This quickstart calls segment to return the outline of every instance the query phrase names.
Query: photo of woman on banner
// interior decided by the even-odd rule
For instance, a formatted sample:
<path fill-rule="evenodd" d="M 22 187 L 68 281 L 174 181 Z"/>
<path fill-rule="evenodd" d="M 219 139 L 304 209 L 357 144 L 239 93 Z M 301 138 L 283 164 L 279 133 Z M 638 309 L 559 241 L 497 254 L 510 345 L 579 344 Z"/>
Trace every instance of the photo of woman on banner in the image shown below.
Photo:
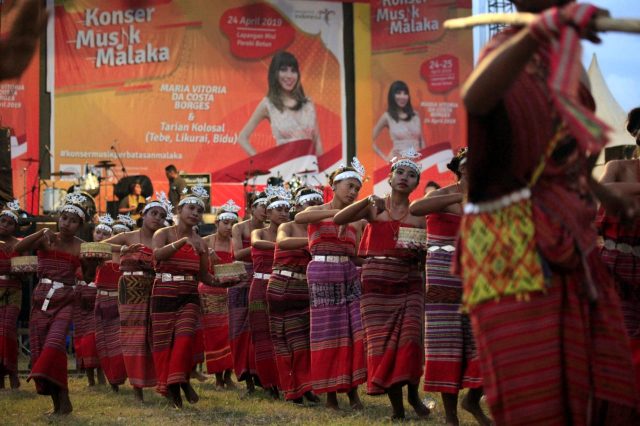
<path fill-rule="evenodd" d="M 417 113 L 412 107 L 409 89 L 406 83 L 402 81 L 394 81 L 389 88 L 387 111 L 383 113 L 373 130 L 373 149 L 385 162 L 389 162 L 394 157 L 398 156 L 399 153 L 412 149 L 419 151 L 425 147 L 425 141 L 422 133 L 421 120 Z M 388 128 L 393 145 L 389 153 L 385 155 L 381 149 L 375 142 L 384 128 Z"/>
<path fill-rule="evenodd" d="M 239 143 L 249 156 L 254 156 L 257 152 L 250 142 L 250 137 L 260 122 L 265 119 L 269 120 L 274 138 L 278 146 L 293 142 L 307 140 L 312 141 L 315 156 L 320 156 L 324 152 L 320 137 L 314 104 L 305 94 L 301 83 L 299 65 L 294 55 L 285 51 L 279 51 L 273 57 L 268 70 L 268 89 L 267 96 L 261 101 L 240 133 L 238 139 Z"/>

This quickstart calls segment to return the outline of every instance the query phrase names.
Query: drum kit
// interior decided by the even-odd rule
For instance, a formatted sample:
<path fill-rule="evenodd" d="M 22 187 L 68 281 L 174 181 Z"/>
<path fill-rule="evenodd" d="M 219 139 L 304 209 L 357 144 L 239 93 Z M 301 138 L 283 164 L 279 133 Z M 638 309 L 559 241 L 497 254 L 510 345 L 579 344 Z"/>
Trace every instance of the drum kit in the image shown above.
<path fill-rule="evenodd" d="M 100 198 L 101 187 L 107 185 L 105 177 L 99 176 L 98 171 L 100 169 L 104 170 L 103 175 L 106 176 L 111 168 L 115 167 L 115 163 L 108 161 L 99 161 L 94 167 L 85 167 L 85 173 L 77 178 L 75 184 L 66 189 L 56 187 L 56 181 L 52 180 L 52 186 L 47 188 L 43 191 L 43 195 L 42 210 L 44 214 L 52 214 L 58 211 L 62 204 L 67 193 L 72 192 L 78 192 L 85 196 L 89 201 L 88 215 L 92 216 L 97 212 L 96 197 Z M 75 172 L 60 170 L 50 174 L 52 178 L 62 178 L 72 176 L 78 176 Z"/>

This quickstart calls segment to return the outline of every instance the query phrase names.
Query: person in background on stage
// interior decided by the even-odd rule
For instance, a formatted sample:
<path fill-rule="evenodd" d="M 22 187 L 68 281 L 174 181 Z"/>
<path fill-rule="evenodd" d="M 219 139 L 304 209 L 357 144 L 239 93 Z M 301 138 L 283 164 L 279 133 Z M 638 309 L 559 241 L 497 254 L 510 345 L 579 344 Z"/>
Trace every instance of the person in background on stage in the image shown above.
<path fill-rule="evenodd" d="M 309 253 L 307 227 L 289 220 L 278 227 L 273 269 L 268 285 L 266 298 L 268 306 L 271 336 L 274 347 L 279 380 L 285 399 L 299 405 L 303 405 L 303 397 L 314 404 L 321 401 L 314 393 L 311 379 L 309 290 L 306 278 L 306 270 L 311 257 Z M 296 192 L 295 203 L 296 211 L 300 212 L 311 206 L 317 206 L 323 204 L 322 194 L 312 188 L 300 187 Z"/>
<path fill-rule="evenodd" d="M 195 228 L 201 221 L 208 198 L 208 192 L 201 186 L 193 186 L 190 193 L 184 195 L 178 206 L 178 220 L 176 225 L 158 230 L 153 237 L 153 253 L 156 275 L 151 297 L 151 309 L 152 351 L 157 379 L 157 391 L 162 395 L 167 396 L 177 409 L 182 407 L 181 388 L 188 402 L 197 403 L 199 397 L 189 382 L 193 364 L 193 347 L 197 322 L 201 312 L 198 290 L 198 282 L 207 276 L 209 263 L 207 244 L 197 233 Z"/>
<path fill-rule="evenodd" d="M 130 185 L 129 190 L 129 194 L 124 198 L 120 201 L 119 208 L 119 213 L 124 214 L 129 214 L 135 222 L 140 218 L 140 214 L 144 207 L 146 202 L 146 200 L 142 194 L 142 187 L 139 182 L 135 182 Z"/>
<path fill-rule="evenodd" d="M 253 230 L 251 234 L 251 254 L 254 272 L 249 294 L 249 321 L 255 353 L 256 372 L 262 387 L 269 392 L 274 399 L 278 399 L 280 386 L 274 348 L 269 326 L 269 314 L 267 308 L 267 286 L 272 270 L 278 225 L 289 221 L 290 195 L 283 187 L 268 186 L 266 190 L 267 200 L 266 210 L 269 226 L 259 229 Z"/>
<path fill-rule="evenodd" d="M 9 29 L 5 28 L 3 33 L 8 34 L 0 40 L 0 81 L 7 79 L 14 79 L 20 77 L 30 63 L 36 49 L 39 44 L 40 37 L 46 25 L 47 19 L 47 15 L 46 10 L 40 2 L 36 0 L 25 0 L 18 2 L 13 2 L 13 9 L 6 12 L 6 19 L 13 19 L 13 24 Z"/>
<path fill-rule="evenodd" d="M 307 268 L 307 275 L 310 297 L 310 319 L 311 375 L 313 390 L 317 393 L 327 393 L 326 408 L 339 409 L 337 392 L 347 392 L 352 410 L 363 409 L 357 390 L 358 386 L 366 381 L 367 374 L 364 335 L 360 310 L 360 299 L 361 289 L 359 275 L 356 266 L 356 249 L 363 227 L 362 221 L 342 226 L 337 225 L 332 221 L 335 214 L 355 201 L 361 188 L 365 170 L 355 157 L 351 167 L 341 166 L 330 175 L 329 180 L 334 196 L 331 201 L 320 206 L 312 206 L 296 215 L 295 223 L 308 225 L 308 238 L 312 258 Z"/>
<path fill-rule="evenodd" d="M 323 151 L 314 104 L 305 94 L 302 86 L 298 62 L 294 55 L 285 51 L 279 51 L 273 56 L 268 71 L 268 89 L 267 96 L 260 102 L 247 123 L 238 136 L 238 142 L 250 157 L 258 153 L 250 142 L 251 135 L 262 120 L 269 120 L 276 145 L 281 145 L 295 141 L 312 140 L 316 156 L 322 155 Z"/>
<path fill-rule="evenodd" d="M 405 82 L 401 81 L 396 81 L 391 84 L 388 92 L 387 111 L 380 117 L 373 130 L 373 149 L 385 162 L 389 162 L 401 152 L 411 149 L 418 151 L 425 147 L 420 117 L 412 107 L 409 89 Z M 379 146 L 376 144 L 376 140 L 384 128 L 388 128 L 393 145 L 388 154 L 383 153 Z"/>
<path fill-rule="evenodd" d="M 433 191 L 440 189 L 441 187 L 439 184 L 433 181 L 429 181 L 425 186 L 423 195 L 427 195 Z"/>
<path fill-rule="evenodd" d="M 156 193 L 156 199 L 146 204 L 142 212 L 142 226 L 136 230 L 128 230 L 120 233 L 105 241 L 114 246 L 114 252 L 119 253 L 121 274 L 118 284 L 118 310 L 120 318 L 120 342 L 126 374 L 134 392 L 134 398 L 139 401 L 144 401 L 143 388 L 156 386 L 156 376 L 150 344 L 151 336 L 149 304 L 155 275 L 152 259 L 152 239 L 155 232 L 164 227 L 164 222 L 173 209 L 166 197 L 165 192 Z"/>
<path fill-rule="evenodd" d="M 169 187 L 168 198 L 170 203 L 174 206 L 174 211 L 177 207 L 183 194 L 183 192 L 186 187 L 186 183 L 184 179 L 180 177 L 177 169 L 175 165 L 172 164 L 165 167 L 165 174 L 167 178 L 169 183 Z"/>
<path fill-rule="evenodd" d="M 480 56 L 479 63 L 462 88 L 462 98 L 468 113 L 469 129 L 467 166 L 468 182 L 468 222 L 463 219 L 459 244 L 460 269 L 463 273 L 463 299 L 470 315 L 481 366 L 484 391 L 495 425 L 530 424 L 637 424 L 638 399 L 629 344 L 614 284 L 596 248 L 597 234 L 594 224 L 597 197 L 606 210 L 631 218 L 639 211 L 627 199 L 618 196 L 594 180 L 590 171 L 607 139 L 605 131 L 593 114 L 595 107 L 581 63 L 580 37 L 598 41 L 593 18 L 607 13 L 590 5 L 564 0 L 512 0 L 518 11 L 539 14 L 529 25 L 507 28 L 488 42 Z M 530 253 L 529 234 L 534 236 L 535 250 L 523 280 L 513 278 L 511 263 L 508 276 L 498 276 L 504 265 L 496 250 L 488 260 L 486 255 L 501 232 L 513 236 L 513 230 L 495 230 L 490 222 L 501 214 L 519 215 L 525 235 L 506 248 Z M 490 280 L 477 279 L 484 270 L 498 277 Z"/>
<path fill-rule="evenodd" d="M 34 379 L 38 394 L 48 395 L 52 398 L 53 406 L 52 414 L 70 414 L 73 409 L 68 393 L 66 339 L 72 317 L 77 271 L 81 266 L 80 259 L 80 247 L 83 241 L 74 235 L 87 218 L 87 198 L 80 194 L 73 193 L 66 195 L 64 203 L 60 210 L 60 217 L 58 221 L 58 233 L 45 228 L 26 237 L 15 245 L 15 252 L 27 252 L 36 249 L 38 258 L 38 283 L 33 291 L 29 327 L 31 358 L 31 372 L 27 380 Z"/>
<path fill-rule="evenodd" d="M 458 395 L 461 389 L 468 388 L 468 392 L 461 404 L 463 408 L 473 414 L 480 424 L 487 425 L 490 421 L 480 408 L 479 402 L 482 395 L 482 378 L 470 321 L 468 315 L 462 312 L 462 281 L 450 272 L 452 261 L 455 257 L 455 246 L 463 210 L 462 205 L 467 183 L 466 164 L 467 150 L 463 147 L 447 166 L 457 176 L 457 183 L 437 190 L 412 203 L 410 210 L 413 215 L 427 216 L 426 296 L 424 308 L 425 312 L 425 368 L 424 391 L 429 392 L 441 392 L 447 424 L 459 424 L 457 411 Z"/>
<path fill-rule="evenodd" d="M 22 287 L 20 279 L 11 275 L 11 258 L 19 255 L 15 250 L 18 240 L 14 235 L 18 226 L 18 212 L 21 208 L 17 199 L 8 203 L 0 212 L 0 390 L 5 388 L 5 375 L 8 375 L 11 389 L 18 389 L 20 385 L 18 374 L 18 348 L 17 323 L 22 301 Z"/>
<path fill-rule="evenodd" d="M 249 307 L 248 303 L 250 287 L 253 276 L 253 264 L 251 258 L 251 234 L 253 230 L 263 228 L 266 217 L 266 211 L 267 195 L 261 191 L 253 201 L 251 205 L 251 218 L 236 224 L 232 227 L 232 235 L 233 251 L 235 260 L 243 262 L 247 273 L 247 278 L 236 285 L 228 289 L 229 317 L 229 335 L 235 374 L 238 381 L 246 381 L 247 393 L 254 393 L 254 381 L 256 377 L 255 362 L 255 352 L 249 324 Z"/>
<path fill-rule="evenodd" d="M 94 386 L 96 372 L 99 384 L 105 384 L 105 378 L 100 363 L 96 343 L 95 303 L 97 294 L 97 288 L 95 282 L 95 267 L 89 268 L 83 268 L 84 276 L 82 280 L 78 280 L 76 288 L 76 297 L 73 315 L 74 333 L 74 345 L 76 353 L 76 365 L 79 370 L 85 370 L 89 386 Z M 112 236 L 114 219 L 108 214 L 99 217 L 99 221 L 93 230 L 92 237 L 93 242 L 100 242 Z M 86 269 L 92 270 L 90 274 Z"/>
<path fill-rule="evenodd" d="M 234 389 L 235 385 L 231 378 L 233 367 L 233 358 L 229 338 L 229 313 L 227 289 L 212 287 L 201 282 L 198 287 L 202 308 L 202 320 L 205 360 L 208 374 L 215 374 L 216 389 Z M 228 264 L 234 262 L 232 235 L 232 228 L 238 221 L 238 212 L 241 208 L 232 200 L 228 200 L 226 204 L 222 205 L 218 210 L 215 222 L 217 227 L 216 233 L 204 238 L 210 253 L 210 271 L 217 264 Z"/>
<path fill-rule="evenodd" d="M 120 316 L 118 308 L 118 284 L 121 276 L 119 252 L 115 252 L 111 260 L 101 263 L 96 270 L 95 281 L 97 289 L 97 295 L 95 305 L 95 316 L 96 344 L 101 367 L 114 392 L 118 392 L 120 385 L 124 384 L 127 377 L 120 338 Z M 135 227 L 135 222 L 130 215 L 119 214 L 112 228 L 116 236 L 122 233 L 131 232 Z"/>
<path fill-rule="evenodd" d="M 601 234 L 604 239 L 604 245 L 601 249 L 602 258 L 612 274 L 616 283 L 616 288 L 621 301 L 621 306 L 626 329 L 631 345 L 638 389 L 640 389 L 640 217 L 636 217 L 630 221 L 621 220 L 618 211 L 607 211 L 601 209 L 597 222 Z M 640 160 L 636 158 L 627 160 L 613 160 L 608 162 L 600 182 L 608 188 L 632 200 L 637 204 L 640 200 Z M 636 144 L 640 146 L 640 106 L 629 112 L 627 122 L 627 130 L 636 140 Z"/>
<path fill-rule="evenodd" d="M 347 206 L 334 216 L 333 222 L 341 226 L 364 219 L 369 222 L 365 228 L 360 246 L 359 256 L 366 259 L 362 269 L 362 295 L 360 300 L 362 320 L 367 341 L 367 392 L 372 395 L 387 394 L 393 409 L 392 420 L 405 419 L 402 388 L 406 383 L 408 390 L 408 401 L 419 417 L 428 417 L 429 411 L 420 400 L 418 388 L 422 374 L 423 340 L 424 291 L 422 270 L 423 260 L 423 249 L 417 237 L 402 237 L 402 231 L 415 231 L 419 234 L 424 233 L 424 220 L 409 213 L 409 196 L 419 184 L 421 169 L 415 160 L 421 155 L 412 149 L 400 153 L 392 164 L 388 180 L 392 193 L 383 199 L 374 195 Z"/>

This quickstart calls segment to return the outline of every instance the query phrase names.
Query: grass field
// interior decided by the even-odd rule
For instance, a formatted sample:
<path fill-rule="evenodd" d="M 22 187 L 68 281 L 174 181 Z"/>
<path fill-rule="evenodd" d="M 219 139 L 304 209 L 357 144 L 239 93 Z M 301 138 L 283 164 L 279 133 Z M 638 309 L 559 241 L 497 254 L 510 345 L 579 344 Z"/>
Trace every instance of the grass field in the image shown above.
<path fill-rule="evenodd" d="M 145 403 L 134 402 L 132 389 L 127 385 L 122 386 L 118 394 L 113 393 L 108 386 L 88 387 L 85 379 L 72 374 L 69 379 L 71 400 L 75 411 L 67 417 L 48 416 L 44 414 L 52 407 L 50 398 L 36 394 L 33 382 L 27 383 L 21 378 L 22 386 L 18 391 L 0 390 L 0 424 L 6 425 L 47 424 L 82 425 L 113 425 L 117 424 L 158 425 L 236 424 L 253 425 L 366 425 L 390 423 L 390 406 L 386 396 L 371 397 L 364 395 L 364 386 L 359 389 L 365 408 L 362 412 L 355 412 L 348 408 L 346 395 L 339 396 L 342 409 L 337 412 L 327 410 L 322 405 L 299 407 L 287 402 L 270 400 L 265 393 L 260 390 L 250 397 L 244 397 L 244 385 L 240 385 L 236 390 L 215 390 L 213 378 L 203 383 L 193 380 L 192 384 L 201 397 L 196 405 L 189 405 L 185 400 L 185 408 L 180 411 L 173 408 L 165 400 L 150 389 L 145 390 Z M 419 424 L 444 424 L 444 415 L 439 395 L 428 394 L 438 402 L 429 419 Z M 462 426 L 476 424 L 469 414 L 460 409 L 459 414 Z M 409 406 L 405 403 L 408 423 L 418 423 L 418 419 Z"/>

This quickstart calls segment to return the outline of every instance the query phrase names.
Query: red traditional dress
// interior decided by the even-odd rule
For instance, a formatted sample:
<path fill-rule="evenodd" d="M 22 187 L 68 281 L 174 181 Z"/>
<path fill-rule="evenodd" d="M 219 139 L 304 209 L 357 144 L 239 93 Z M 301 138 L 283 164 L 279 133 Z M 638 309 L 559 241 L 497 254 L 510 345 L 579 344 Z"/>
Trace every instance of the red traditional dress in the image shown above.
<path fill-rule="evenodd" d="M 77 369 L 89 369 L 101 367 L 100 366 L 96 344 L 95 328 L 95 302 L 97 294 L 97 288 L 94 282 L 87 283 L 80 279 L 77 282 L 73 314 L 74 336 L 74 344 Z"/>
<path fill-rule="evenodd" d="M 247 278 L 235 286 L 228 289 L 229 334 L 230 345 L 233 358 L 234 371 L 238 381 L 242 381 L 251 375 L 256 375 L 255 356 L 255 351 L 252 339 L 249 321 L 249 297 L 250 285 L 253 278 L 253 264 L 249 255 L 241 261 L 243 261 L 247 272 Z M 243 239 L 242 244 L 244 248 L 250 247 L 250 239 Z"/>
<path fill-rule="evenodd" d="M 32 367 L 28 380 L 34 379 L 38 394 L 49 394 L 50 390 L 47 385 L 48 381 L 63 389 L 68 389 L 67 374 L 66 338 L 73 313 L 73 304 L 75 296 L 76 272 L 80 265 L 80 258 L 65 252 L 52 250 L 48 251 L 39 250 L 37 254 L 38 258 L 38 283 L 33 291 L 29 326 L 30 336 L 31 363 Z"/>
<path fill-rule="evenodd" d="M 640 219 L 628 224 L 622 223 L 616 218 L 602 214 L 598 222 L 601 234 L 604 239 L 604 245 L 601 249 L 600 253 L 604 262 L 608 267 L 615 281 L 618 294 L 620 298 L 622 312 L 625 326 L 631 345 L 638 389 L 640 389 Z M 637 180 L 640 182 L 640 172 Z"/>
<path fill-rule="evenodd" d="M 425 305 L 425 371 L 424 390 L 430 392 L 456 393 L 463 388 L 475 388 L 483 386 L 478 359 L 469 316 L 461 311 L 462 297 L 462 283 L 459 277 L 451 274 L 452 261 L 455 256 L 455 246 L 461 219 L 459 215 L 447 213 L 434 213 L 427 216 L 426 296 Z"/>
<path fill-rule="evenodd" d="M 274 347 L 280 385 L 286 400 L 292 400 L 300 398 L 307 392 L 312 390 L 310 371 L 311 366 L 310 347 L 310 327 L 309 290 L 306 278 L 306 269 L 310 259 L 309 249 L 283 250 L 276 248 L 274 258 L 273 271 L 269 280 L 267 291 L 267 300 L 269 316 L 269 326 Z"/>
<path fill-rule="evenodd" d="M 400 227 L 415 227 L 395 220 L 367 223 L 362 238 L 359 255 L 368 259 L 362 268 L 362 295 L 360 301 L 362 320 L 366 337 L 367 359 L 367 393 L 372 394 L 382 394 L 393 385 L 405 383 L 419 384 L 422 375 L 424 307 L 424 291 L 422 269 L 421 252 L 410 249 L 397 248 L 397 237 Z"/>
<path fill-rule="evenodd" d="M 270 332 L 266 297 L 268 281 L 272 270 L 274 255 L 274 250 L 261 250 L 252 247 L 251 252 L 254 269 L 254 275 L 249 294 L 249 320 L 255 353 L 256 371 L 261 384 L 265 388 L 280 387 L 274 347 Z"/>
<path fill-rule="evenodd" d="M 120 269 L 122 273 L 118 284 L 120 323 L 120 341 L 125 369 L 131 385 L 135 387 L 152 387 L 157 384 L 151 348 L 150 313 L 149 306 L 155 274 L 152 261 L 152 250 L 144 246 L 140 252 L 125 254 L 120 258 Z"/>
<path fill-rule="evenodd" d="M 307 226 L 312 259 L 307 268 L 307 277 L 310 295 L 310 322 L 311 378 L 314 391 L 318 393 L 335 392 L 347 392 L 366 381 L 367 372 L 365 354 L 364 334 L 360 310 L 360 298 L 361 290 L 359 275 L 355 265 L 349 258 L 355 255 L 357 235 L 354 226 L 347 226 L 343 236 L 338 235 L 339 226 L 330 219 Z"/>
<path fill-rule="evenodd" d="M 168 259 L 156 262 L 156 278 L 154 282 L 151 298 L 151 314 L 152 350 L 157 380 L 157 391 L 163 395 L 167 395 L 167 386 L 182 383 L 187 383 L 193 366 L 193 347 L 195 340 L 195 331 L 198 319 L 201 314 L 198 290 L 198 276 L 200 265 L 199 254 L 189 244 L 185 244 Z"/>
<path fill-rule="evenodd" d="M 97 294 L 95 304 L 96 345 L 101 367 L 110 385 L 120 385 L 124 383 L 127 377 L 120 339 L 120 317 L 118 307 L 118 283 L 121 275 L 119 263 L 108 261 L 99 266 L 96 271 L 96 278 Z"/>
<path fill-rule="evenodd" d="M 606 413 L 631 413 L 638 403 L 628 338 L 625 331 L 615 286 L 596 249 L 595 204 L 584 184 L 590 172 L 585 154 L 575 139 L 566 134 L 564 123 L 551 103 L 547 90 L 548 64 L 543 53 L 536 53 L 506 93 L 500 104 L 486 116 L 469 118 L 469 152 L 467 166 L 469 177 L 469 202 L 476 203 L 495 200 L 525 186 L 553 137 L 561 137 L 532 192 L 536 244 L 544 266 L 546 287 L 544 291 L 527 293 L 527 301 L 519 301 L 515 295 L 507 295 L 495 300 L 472 299 L 472 295 L 488 294 L 473 287 L 481 281 L 465 282 L 464 287 L 479 355 L 484 389 L 496 425 L 532 424 L 561 425 L 606 421 Z M 482 56 L 509 40 L 518 30 L 509 29 L 492 39 Z M 581 96 L 582 104 L 594 108 L 593 100 L 583 86 Z M 616 424 L 632 424 L 632 419 L 615 420 Z M 514 281 L 508 288 L 521 285 Z"/>
<path fill-rule="evenodd" d="M 229 319 L 227 289 L 221 288 L 213 287 L 200 283 L 198 287 L 202 309 L 202 324 L 204 344 L 204 354 L 208 374 L 220 373 L 233 368 L 233 359 L 229 339 Z M 215 253 L 220 259 L 219 263 L 224 264 L 234 262 L 234 256 L 230 246 L 229 251 L 215 251 Z"/>
<path fill-rule="evenodd" d="M 21 281 L 15 277 L 10 276 L 11 264 L 11 258 L 15 256 L 15 252 L 8 253 L 0 250 L 0 375 L 11 374 L 17 374 L 17 357 L 18 353 L 17 336 L 17 322 L 21 306 L 22 294 Z"/>

